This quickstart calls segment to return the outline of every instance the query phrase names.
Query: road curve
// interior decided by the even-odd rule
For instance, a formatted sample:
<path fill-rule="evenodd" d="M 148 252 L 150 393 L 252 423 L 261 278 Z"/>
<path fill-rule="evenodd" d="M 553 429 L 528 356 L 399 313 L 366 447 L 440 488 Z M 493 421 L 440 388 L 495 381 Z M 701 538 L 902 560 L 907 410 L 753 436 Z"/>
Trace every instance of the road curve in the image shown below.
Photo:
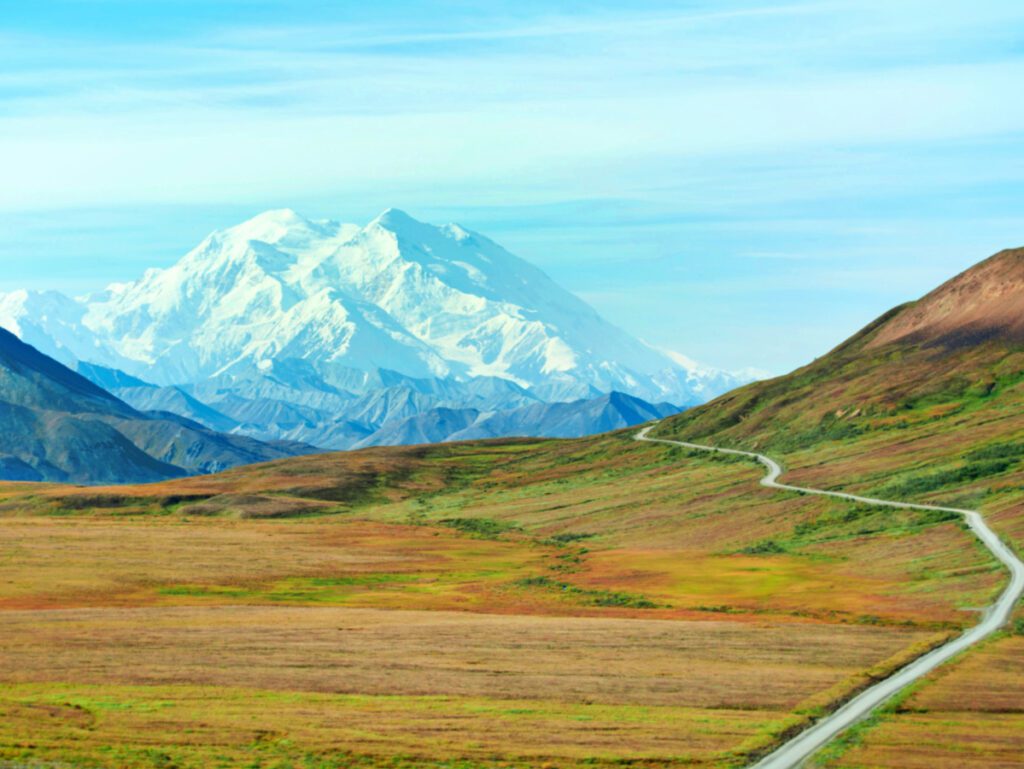
<path fill-rule="evenodd" d="M 680 441 L 647 437 L 656 423 L 644 428 L 635 435 L 636 440 L 682 446 L 686 448 L 753 458 L 766 467 L 767 473 L 760 483 L 767 487 L 891 507 L 954 512 L 962 515 L 975 535 L 1010 572 L 1010 582 L 993 604 L 986 609 L 980 622 L 956 638 L 924 655 L 888 677 L 866 689 L 832 713 L 821 719 L 756 763 L 749 769 L 795 769 L 803 765 L 808 758 L 851 726 L 863 719 L 908 686 L 955 656 L 999 630 L 1010 618 L 1016 603 L 1024 593 L 1024 564 L 988 526 L 979 511 L 885 500 L 838 492 L 793 486 L 776 482 L 782 471 L 780 465 L 767 456 L 752 452 L 708 446 Z"/>

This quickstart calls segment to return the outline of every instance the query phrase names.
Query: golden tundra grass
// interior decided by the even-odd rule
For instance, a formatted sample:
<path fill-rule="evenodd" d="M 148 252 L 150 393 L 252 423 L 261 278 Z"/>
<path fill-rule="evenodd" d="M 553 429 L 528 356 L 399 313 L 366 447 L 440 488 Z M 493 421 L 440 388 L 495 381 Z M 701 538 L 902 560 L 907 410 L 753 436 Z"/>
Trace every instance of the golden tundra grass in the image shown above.
<path fill-rule="evenodd" d="M 894 706 L 862 726 L 821 757 L 816 766 L 831 769 L 985 769 L 1020 766 L 1024 750 L 1024 709 L 1021 704 L 1021 688 L 1024 684 L 1024 636 L 1004 636 L 937 672 Z"/>
<path fill-rule="evenodd" d="M 348 605 L 423 608 L 475 608 L 484 611 L 590 611 L 586 593 L 552 589 L 532 576 L 590 591 L 637 593 L 657 605 L 642 614 L 722 610 L 734 615 L 785 615 L 825 619 L 961 626 L 973 617 L 961 609 L 986 602 L 997 588 L 1002 575 L 985 552 L 953 522 L 768 490 L 756 485 L 760 470 L 747 462 L 722 462 L 665 447 L 638 443 L 623 434 L 582 441 L 522 441 L 407 448 L 307 457 L 172 483 L 104 489 L 7 486 L 0 510 L 8 535 L 0 544 L 9 574 L 0 586 L 0 606 L 89 605 L 90 601 L 173 602 L 226 599 L 233 601 L 329 601 Z M 352 574 L 378 574 L 364 585 L 346 584 Z M 341 577 L 337 586 L 309 582 Z"/>
<path fill-rule="evenodd" d="M 315 456 L 153 486 L 98 488 L 9 485 L 0 488 L 0 758 L 97 767 L 388 767 L 567 766 L 629 762 L 662 766 L 733 766 L 789 728 L 965 624 L 998 587 L 1000 573 L 954 522 L 762 490 L 757 467 L 635 442 L 623 434 L 582 441 L 512 441 Z"/>
<path fill-rule="evenodd" d="M 623 759 L 712 766 L 792 723 L 791 712 L 816 705 L 816 693 L 853 684 L 859 671 L 900 652 L 906 645 L 929 640 L 929 633 L 868 627 L 584 618 L 495 616 L 464 613 L 252 606 L 16 611 L 5 612 L 5 632 L 0 642 L 0 676 L 6 682 L 0 700 L 0 755 L 92 762 L 113 767 L 153 766 L 151 751 L 168 757 L 163 765 L 211 767 L 221 755 L 228 765 L 301 766 L 307 755 L 330 762 L 343 753 L 377 757 L 384 764 L 400 754 L 417 760 L 551 761 L 561 765 Z"/>

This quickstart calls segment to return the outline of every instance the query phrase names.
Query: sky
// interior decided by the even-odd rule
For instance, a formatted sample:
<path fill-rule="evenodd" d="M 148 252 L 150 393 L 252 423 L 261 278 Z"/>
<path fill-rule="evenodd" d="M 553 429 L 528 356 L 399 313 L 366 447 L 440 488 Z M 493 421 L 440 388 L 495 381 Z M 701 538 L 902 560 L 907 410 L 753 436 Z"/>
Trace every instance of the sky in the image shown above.
<path fill-rule="evenodd" d="M 559 1 L 335 2 L 49 0 L 43 3 L 4 3 L 0 33 L 0 290 L 51 288 L 78 294 L 173 263 L 209 233 L 271 208 L 291 207 L 308 216 L 363 223 L 392 205 L 434 224 L 455 221 L 494 238 L 594 305 L 602 315 L 645 340 L 718 367 L 782 373 L 823 353 L 883 311 L 918 296 L 998 249 L 1024 245 L 1024 8 L 1020 0 L 878 0 L 766 2 Z"/>

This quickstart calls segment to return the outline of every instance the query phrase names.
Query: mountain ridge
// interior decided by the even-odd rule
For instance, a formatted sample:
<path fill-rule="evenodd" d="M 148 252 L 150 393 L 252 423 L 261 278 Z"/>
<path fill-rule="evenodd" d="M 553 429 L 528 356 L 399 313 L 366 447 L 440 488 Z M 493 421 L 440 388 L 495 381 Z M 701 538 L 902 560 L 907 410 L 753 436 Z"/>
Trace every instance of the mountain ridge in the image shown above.
<path fill-rule="evenodd" d="M 364 226 L 309 220 L 289 209 L 278 209 L 210 235 L 171 268 L 147 270 L 141 278 L 76 301 L 54 292 L 0 295 L 0 322 L 66 364 L 81 362 L 103 365 L 161 385 L 194 383 L 212 377 L 259 371 L 275 362 L 301 358 L 328 383 L 350 388 L 343 367 L 372 375 L 379 369 L 391 369 L 411 377 L 468 379 L 480 376 L 500 376 L 525 387 L 547 388 L 550 401 L 584 393 L 587 386 L 688 403 L 701 398 L 700 384 L 723 373 L 707 371 L 645 345 L 605 321 L 588 305 L 556 285 L 546 274 L 482 235 L 454 223 L 437 227 L 418 221 L 399 209 L 389 209 Z"/>
<path fill-rule="evenodd" d="M 603 320 L 593 308 L 560 287 L 543 272 L 485 236 L 454 223 L 434 227 L 398 209 L 387 209 L 364 226 L 306 218 L 290 209 L 276 209 L 209 235 L 172 267 L 146 270 L 141 278 L 76 300 L 54 292 L 16 292 L 0 296 L 0 323 L 67 366 L 90 372 L 95 380 L 141 410 L 168 410 L 216 429 L 271 440 L 297 440 L 332 449 L 352 448 L 387 423 L 436 409 L 510 412 L 535 403 L 573 403 L 621 391 L 650 402 L 692 406 L 749 379 L 701 366 L 681 355 L 657 350 Z M 519 435 L 523 427 L 510 418 L 505 423 Z"/>
<path fill-rule="evenodd" d="M 281 458 L 314 451 L 313 447 L 282 443 L 268 444 L 240 435 L 224 435 L 176 415 L 137 410 L 96 384 L 45 355 L 4 329 L 0 329 L 0 427 L 6 439 L 0 449 L 0 477 L 8 480 L 95 483 L 152 482 L 197 473 L 215 472 L 241 464 Z"/>

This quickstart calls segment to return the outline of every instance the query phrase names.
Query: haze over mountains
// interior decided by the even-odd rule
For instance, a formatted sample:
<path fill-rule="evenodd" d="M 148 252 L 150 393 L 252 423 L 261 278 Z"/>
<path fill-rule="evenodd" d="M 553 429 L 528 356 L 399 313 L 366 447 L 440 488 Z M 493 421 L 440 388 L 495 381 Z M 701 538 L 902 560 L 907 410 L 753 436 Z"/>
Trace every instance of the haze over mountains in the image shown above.
<path fill-rule="evenodd" d="M 71 298 L 55 292 L 19 291 L 0 296 L 0 324 L 42 352 L 77 370 L 139 410 L 174 412 L 215 430 L 271 440 L 284 439 L 335 449 L 421 439 L 441 440 L 489 435 L 577 435 L 629 424 L 641 415 L 663 415 L 706 400 L 750 379 L 694 365 L 681 356 L 656 350 L 603 320 L 592 308 L 554 283 L 547 275 L 483 236 L 453 224 L 435 228 L 392 208 L 364 226 L 306 219 L 291 210 L 269 211 L 230 229 L 213 233 L 170 269 L 147 271 L 142 278 L 87 297 Z"/>
<path fill-rule="evenodd" d="M 4 438 L 0 451 L 0 479 L 25 481 L 97 482 L 154 481 L 196 473 L 216 472 L 237 465 L 285 457 L 312 450 L 307 446 L 263 443 L 244 436 L 220 434 L 170 413 L 141 413 L 84 378 L 0 329 L 0 431 Z"/>

